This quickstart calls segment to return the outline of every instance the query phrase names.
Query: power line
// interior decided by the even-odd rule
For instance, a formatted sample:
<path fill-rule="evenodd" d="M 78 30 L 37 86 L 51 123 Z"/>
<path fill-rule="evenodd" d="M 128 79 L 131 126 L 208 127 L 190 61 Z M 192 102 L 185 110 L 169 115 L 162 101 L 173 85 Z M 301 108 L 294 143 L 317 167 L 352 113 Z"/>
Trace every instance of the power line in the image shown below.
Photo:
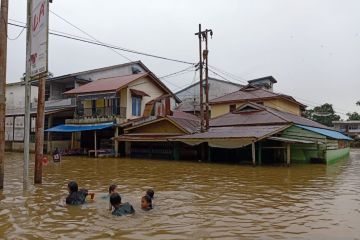
<path fill-rule="evenodd" d="M 182 72 L 187 72 L 191 69 L 195 67 L 196 66 L 191 66 L 189 67 L 188 67 L 182 70 L 172 73 L 159 77 L 159 79 L 167 78 L 177 76 L 177 74 L 184 73 Z"/>
<path fill-rule="evenodd" d="M 106 47 L 122 51 L 145 56 L 159 59 L 169 61 L 185 64 L 191 65 L 195 65 L 196 64 L 191 62 L 170 58 L 164 57 L 152 54 L 142 52 L 134 50 L 124 48 L 113 45 L 102 43 L 95 42 L 91 40 L 87 40 L 81 37 L 74 35 L 67 34 L 57 33 L 53 30 L 48 33 L 51 35 L 78 41 L 83 42 L 94 45 Z M 7 24 L 12 26 L 19 27 L 23 27 L 25 26 L 13 23 L 9 23 Z"/>

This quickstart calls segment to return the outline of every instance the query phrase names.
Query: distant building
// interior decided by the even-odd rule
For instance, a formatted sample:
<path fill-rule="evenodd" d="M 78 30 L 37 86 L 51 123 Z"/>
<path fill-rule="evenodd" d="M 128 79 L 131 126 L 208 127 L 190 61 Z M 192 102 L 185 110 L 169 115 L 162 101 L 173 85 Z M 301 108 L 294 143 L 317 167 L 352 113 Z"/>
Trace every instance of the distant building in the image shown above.
<path fill-rule="evenodd" d="M 252 102 L 277 109 L 281 111 L 292 113 L 300 116 L 305 109 L 305 105 L 297 101 L 292 97 L 287 95 L 281 94 L 276 93 L 272 91 L 273 87 L 273 84 L 278 82 L 271 76 L 248 81 L 250 84 L 244 87 L 239 90 L 214 99 L 210 101 L 211 111 L 211 116 L 212 118 L 231 112 L 236 109 L 240 106 L 247 102 Z"/>
<path fill-rule="evenodd" d="M 182 101 L 176 110 L 181 111 L 194 114 L 199 115 L 200 111 L 200 92 L 199 81 L 175 93 L 178 98 Z M 211 100 L 233 92 L 239 90 L 243 85 L 235 83 L 229 81 L 225 81 L 214 78 L 209 78 L 209 100 Z"/>
<path fill-rule="evenodd" d="M 5 132 L 6 150 L 22 150 L 22 144 L 24 140 L 24 124 L 25 102 L 25 85 L 23 81 L 19 82 L 11 83 L 6 84 L 6 111 L 5 128 Z M 31 103 L 33 104 L 37 102 L 38 90 L 37 86 L 31 86 Z M 35 121 L 34 116 L 31 120 L 31 132 L 34 133 L 35 131 Z M 35 145 L 31 144 L 31 148 L 33 149 Z M 34 112 L 31 113 L 34 114 Z"/>
<path fill-rule="evenodd" d="M 333 121 L 334 128 L 338 131 L 342 132 L 347 135 L 351 137 L 356 139 L 360 139 L 360 121 Z"/>

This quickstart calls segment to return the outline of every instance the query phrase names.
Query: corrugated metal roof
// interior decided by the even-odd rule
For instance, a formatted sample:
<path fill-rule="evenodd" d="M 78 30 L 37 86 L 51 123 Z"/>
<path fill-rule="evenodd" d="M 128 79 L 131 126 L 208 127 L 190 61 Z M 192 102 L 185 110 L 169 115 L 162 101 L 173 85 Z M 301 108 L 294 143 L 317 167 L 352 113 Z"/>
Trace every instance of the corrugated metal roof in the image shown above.
<path fill-rule="evenodd" d="M 215 104 L 230 102 L 249 101 L 260 100 L 270 98 L 282 98 L 300 105 L 301 106 L 305 106 L 304 104 L 300 103 L 297 101 L 292 97 L 287 95 L 275 93 L 271 91 L 267 90 L 257 87 L 249 86 L 247 86 L 237 91 L 212 100 L 210 101 L 210 105 Z"/>
<path fill-rule="evenodd" d="M 130 83 L 140 78 L 148 75 L 148 73 L 138 73 L 140 74 L 135 74 L 131 75 L 114 77 L 101 79 L 97 80 L 68 91 L 63 94 L 75 95 L 97 92 L 103 92 L 116 91 L 126 86 Z"/>
<path fill-rule="evenodd" d="M 244 125 L 257 125 L 261 124 L 270 125 L 281 124 L 292 123 L 314 127 L 328 129 L 333 130 L 328 127 L 309 119 L 293 114 L 285 112 L 280 111 L 273 108 L 253 103 L 248 103 L 242 106 L 241 106 L 239 110 L 215 118 L 210 121 L 210 126 L 213 127 L 229 126 Z M 252 107 L 255 109 L 252 111 L 243 111 L 240 109 L 246 108 L 250 108 Z"/>
<path fill-rule="evenodd" d="M 168 116 L 166 117 L 173 121 L 177 124 L 183 128 L 191 134 L 192 134 L 198 131 L 200 127 L 200 119 L 196 116 L 192 114 L 187 113 L 178 111 L 174 111 L 172 116 Z"/>
<path fill-rule="evenodd" d="M 324 129 L 320 128 L 312 127 L 301 125 L 295 125 L 297 126 L 304 129 L 321 134 L 322 135 L 335 139 L 340 140 L 354 140 L 341 133 L 334 130 Z"/>
<path fill-rule="evenodd" d="M 200 133 L 189 135 L 177 137 L 177 139 L 215 139 L 238 138 L 254 138 L 259 139 L 276 133 L 288 127 L 288 125 L 277 125 L 273 126 L 269 125 L 270 126 L 244 126 L 230 127 L 226 127 L 210 128 L 208 132 Z"/>

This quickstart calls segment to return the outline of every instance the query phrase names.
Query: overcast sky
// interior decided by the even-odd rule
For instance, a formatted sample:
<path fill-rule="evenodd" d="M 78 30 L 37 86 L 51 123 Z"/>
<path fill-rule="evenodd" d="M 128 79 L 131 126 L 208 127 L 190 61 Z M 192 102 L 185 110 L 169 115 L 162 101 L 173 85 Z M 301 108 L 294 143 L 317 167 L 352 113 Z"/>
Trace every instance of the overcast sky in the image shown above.
<path fill-rule="evenodd" d="M 204 28 L 211 28 L 214 32 L 214 36 L 209 42 L 209 61 L 212 66 L 235 75 L 237 80 L 223 74 L 228 80 L 237 82 L 272 75 L 279 81 L 275 86 L 275 91 L 291 95 L 310 107 L 327 102 L 334 104 L 337 112 L 360 111 L 355 102 L 360 99 L 360 13 L 360 1 L 356 0 L 200 0 L 106 0 L 54 0 L 49 9 L 103 42 L 127 48 L 192 62 L 198 61 L 198 39 L 194 35 L 200 22 Z M 50 35 L 49 60 L 49 69 L 55 76 L 128 62 L 125 58 L 104 47 L 95 46 Z M 17 82 L 25 70 L 25 32 L 16 40 L 8 41 L 8 82 Z M 121 52 L 121 54 L 133 60 L 142 60 L 158 77 L 184 69 L 187 65 Z M 26 22 L 26 0 L 10 0 L 9 19 Z M 167 78 L 165 82 L 174 92 L 194 81 L 194 71 L 177 77 Z M 87 37 L 87 36 L 50 13 L 50 29 Z M 21 29 L 9 26 L 9 38 L 14 38 L 20 33 Z"/>

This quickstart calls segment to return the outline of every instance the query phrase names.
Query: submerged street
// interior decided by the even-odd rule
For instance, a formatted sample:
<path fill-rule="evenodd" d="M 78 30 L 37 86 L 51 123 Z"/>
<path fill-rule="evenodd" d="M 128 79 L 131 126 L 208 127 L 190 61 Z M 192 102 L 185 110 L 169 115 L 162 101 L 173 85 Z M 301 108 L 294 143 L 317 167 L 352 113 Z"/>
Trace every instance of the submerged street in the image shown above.
<path fill-rule="evenodd" d="M 161 161 L 153 160 L 75 157 L 64 157 L 61 163 L 50 162 L 44 169 L 43 184 L 34 186 L 31 182 L 27 190 L 23 192 L 22 175 L 22 153 L 6 153 L 5 166 L 5 183 L 4 190 L 0 195 L 0 237 L 8 239 L 66 239 L 70 238 L 83 239 L 95 238 L 100 239 L 205 239 L 212 238 L 231 239 L 235 238 L 248 239 L 258 238 L 299 239 L 324 238 L 329 239 L 356 239 L 360 234 L 360 150 L 352 150 L 349 159 L 343 159 L 332 165 L 315 164 L 293 165 L 289 168 L 268 166 L 253 167 L 249 166 L 173 161 Z M 112 216 L 108 210 L 108 202 L 100 197 L 106 196 L 107 188 L 112 183 L 117 183 L 124 202 L 130 202 L 136 210 L 135 215 L 120 218 Z M 66 184 L 71 180 L 76 180 L 81 188 L 86 188 L 95 193 L 95 200 L 83 206 L 67 207 L 63 204 L 67 193 Z M 145 213 L 140 208 L 140 200 L 146 189 L 151 187 L 155 190 L 154 209 Z M 32 183 L 34 162 L 31 162 L 30 177 Z"/>

